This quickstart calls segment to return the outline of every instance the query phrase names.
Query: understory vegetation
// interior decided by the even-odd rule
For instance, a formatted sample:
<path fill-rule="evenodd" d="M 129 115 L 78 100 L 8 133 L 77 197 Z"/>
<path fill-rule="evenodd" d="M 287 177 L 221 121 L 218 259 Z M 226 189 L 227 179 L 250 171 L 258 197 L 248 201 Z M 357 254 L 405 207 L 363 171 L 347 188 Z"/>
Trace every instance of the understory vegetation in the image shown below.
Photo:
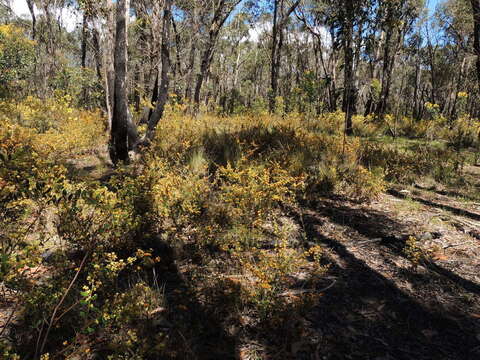
<path fill-rule="evenodd" d="M 156 140 L 150 149 L 135 163 L 99 177 L 81 177 L 71 158 L 97 157 L 96 166 L 106 167 L 99 159 L 105 150 L 104 119 L 99 113 L 74 108 L 68 98 L 60 97 L 46 102 L 30 97 L 18 103 L 0 103 L 0 187 L 2 242 L 1 265 L 2 292 L 17 299 L 21 308 L 11 331 L 15 334 L 10 341 L 2 340 L 3 358 L 89 358 L 94 355 L 114 359 L 135 359 L 182 356 L 181 352 L 196 352 L 195 343 L 184 344 L 181 337 L 210 331 L 197 312 L 204 312 L 245 338 L 268 338 L 275 343 L 277 336 L 287 336 L 292 343 L 301 336 L 295 324 L 316 302 L 329 270 L 321 245 L 306 237 L 302 223 L 295 220 L 296 209 L 327 197 L 342 197 L 358 202 L 373 202 L 391 183 L 408 184 L 426 176 L 447 184 L 467 184 L 462 175 L 462 167 L 473 162 L 478 140 L 478 124 L 465 117 L 455 120 L 446 131 L 441 118 L 413 124 L 409 118 L 398 119 L 396 127 L 399 138 L 388 137 L 390 124 L 359 116 L 354 118 L 354 137 L 345 137 L 340 130 L 344 115 L 340 112 L 314 117 L 293 113 L 283 117 L 260 112 L 227 117 L 212 115 L 188 117 L 176 106 L 169 107 L 167 116 L 158 126 Z M 428 141 L 428 131 L 437 126 L 444 130 L 435 142 Z M 407 257 L 418 263 L 419 252 L 410 240 Z M 183 285 L 170 283 L 167 278 L 175 273 Z M 179 330 L 175 336 L 168 329 L 173 326 Z"/>
<path fill-rule="evenodd" d="M 0 0 L 0 360 L 151 360 L 164 359 L 207 360 L 480 359 L 480 0 L 336 0 Z"/>

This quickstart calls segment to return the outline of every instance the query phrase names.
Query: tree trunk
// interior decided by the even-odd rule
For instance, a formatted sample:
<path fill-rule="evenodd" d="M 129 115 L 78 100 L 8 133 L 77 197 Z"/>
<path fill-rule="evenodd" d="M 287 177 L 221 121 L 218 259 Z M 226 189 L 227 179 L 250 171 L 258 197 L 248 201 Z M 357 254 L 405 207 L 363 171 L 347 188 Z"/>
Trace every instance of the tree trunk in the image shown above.
<path fill-rule="evenodd" d="M 129 4 L 129 0 L 118 0 L 116 12 L 116 35 L 115 40 L 114 63 L 115 74 L 114 79 L 114 96 L 110 145 L 110 156 L 113 163 L 116 164 L 122 161 L 127 163 L 129 159 L 128 152 L 128 110 L 127 87 L 127 24 Z"/>
<path fill-rule="evenodd" d="M 87 15 L 85 14 L 83 15 L 82 28 L 81 47 L 81 67 L 84 68 L 86 67 L 87 46 Z"/>
<path fill-rule="evenodd" d="M 389 94 L 391 79 L 391 70 L 392 68 L 391 63 L 393 62 L 391 52 L 391 46 L 393 34 L 393 28 L 388 28 L 385 34 L 385 38 L 383 60 L 383 65 L 381 87 L 380 94 L 377 106 L 375 112 L 376 118 L 383 118 L 384 115 L 387 109 L 387 102 Z"/>
<path fill-rule="evenodd" d="M 172 0 L 165 0 L 163 20 L 162 33 L 161 58 L 162 64 L 161 77 L 161 81 L 158 96 L 158 100 L 155 109 L 151 115 L 148 122 L 146 138 L 147 142 L 151 142 L 155 135 L 155 130 L 158 123 L 163 115 L 165 106 L 168 99 L 168 91 L 170 80 L 169 74 L 171 65 L 169 41 L 170 39 L 170 29 L 172 16 L 171 12 Z"/>
<path fill-rule="evenodd" d="M 192 98 L 192 85 L 194 81 L 194 75 L 195 61 L 197 49 L 197 34 L 199 26 L 195 22 L 198 21 L 196 8 L 194 8 L 192 23 L 193 21 L 194 23 L 192 27 L 192 35 L 190 39 L 190 49 L 188 61 L 187 70 L 185 78 L 185 91 L 184 95 L 187 102 L 191 102 Z"/>
<path fill-rule="evenodd" d="M 175 83 L 174 88 L 175 92 L 180 98 L 179 100 L 181 100 L 181 95 L 182 93 L 181 89 L 181 85 L 179 85 L 179 79 L 183 78 L 183 73 L 181 63 L 180 53 L 181 39 L 179 32 L 178 34 L 176 23 L 173 16 L 171 20 L 172 26 L 174 33 L 176 49 L 175 53 L 176 63 L 176 69 L 174 73 L 174 81 Z M 178 72 L 178 78 L 176 75 Z"/>
<path fill-rule="evenodd" d="M 480 0 L 471 0 L 472 8 L 473 12 L 474 28 L 474 52 L 477 57 L 476 62 L 476 69 L 478 81 L 479 90 L 480 92 Z"/>
<path fill-rule="evenodd" d="M 220 30 L 236 6 L 242 0 L 235 0 L 233 4 L 228 5 L 225 0 L 221 0 L 216 9 L 211 23 L 207 43 L 201 59 L 201 64 L 200 71 L 197 76 L 194 94 L 194 110 L 197 114 L 200 104 L 200 95 L 202 86 L 210 66 L 213 57 L 214 49 Z"/>
<path fill-rule="evenodd" d="M 272 32 L 271 66 L 271 86 L 269 100 L 269 110 L 272 114 L 275 110 L 276 104 L 276 99 L 278 92 L 278 82 L 281 59 L 281 52 L 283 45 L 283 41 L 284 37 L 283 30 L 291 13 L 297 8 L 301 0 L 296 0 L 284 14 L 284 0 L 275 0 L 274 5 L 273 23 Z"/>
<path fill-rule="evenodd" d="M 105 65 L 105 100 L 107 105 L 108 121 L 108 129 L 111 133 L 112 125 L 114 98 L 115 67 L 112 54 L 115 52 L 115 8 L 112 0 L 108 0 L 107 35 L 103 44 L 104 51 L 103 54 L 103 58 Z"/>
<path fill-rule="evenodd" d="M 354 7 L 353 0 L 345 0 L 346 10 L 346 19 L 345 17 L 343 40 L 344 44 L 344 79 L 343 110 L 345 113 L 345 132 L 348 136 L 353 134 L 352 121 L 352 117 L 355 110 L 355 105 L 356 99 L 354 85 L 353 62 L 354 58 L 352 44 L 353 46 L 353 34 L 354 12 Z"/>
<path fill-rule="evenodd" d="M 94 27 L 92 30 L 92 41 L 95 60 L 96 71 L 98 79 L 101 83 L 102 79 L 102 62 L 100 46 L 99 35 L 98 30 Z"/>
<path fill-rule="evenodd" d="M 278 49 L 277 48 L 278 26 L 278 22 L 279 0 L 274 0 L 273 24 L 272 27 L 272 38 L 271 61 L 271 86 L 269 100 L 269 109 L 270 113 L 274 113 L 276 105 L 277 90 L 278 84 L 278 74 L 277 53 Z"/>
<path fill-rule="evenodd" d="M 33 0 L 26 0 L 32 20 L 32 39 L 35 40 L 36 36 L 36 18 L 34 10 L 34 4 Z"/>

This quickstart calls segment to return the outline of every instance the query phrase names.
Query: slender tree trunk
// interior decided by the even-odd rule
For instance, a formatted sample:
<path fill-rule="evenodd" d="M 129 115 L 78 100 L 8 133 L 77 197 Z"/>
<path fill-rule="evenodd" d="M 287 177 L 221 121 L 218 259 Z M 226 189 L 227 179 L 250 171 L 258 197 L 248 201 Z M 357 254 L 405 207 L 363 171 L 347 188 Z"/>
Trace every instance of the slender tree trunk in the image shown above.
<path fill-rule="evenodd" d="M 192 98 L 192 85 L 194 81 L 194 73 L 195 63 L 197 48 L 197 40 L 198 24 L 194 23 L 192 29 L 192 35 L 190 39 L 190 48 L 188 62 L 187 70 L 185 80 L 185 93 L 184 95 L 187 102 L 191 102 Z M 197 16 L 197 10 L 194 6 L 193 19 L 194 22 L 198 21 Z"/>
<path fill-rule="evenodd" d="M 108 4 L 107 29 L 107 34 L 104 45 L 105 51 L 104 50 L 105 73 L 105 96 L 107 105 L 108 119 L 108 129 L 111 133 L 112 124 L 114 101 L 115 66 L 112 54 L 115 52 L 115 7 L 112 0 L 108 0 Z"/>
<path fill-rule="evenodd" d="M 385 32 L 381 30 L 380 38 L 377 44 L 374 57 L 370 62 L 371 74 L 371 81 L 378 79 L 378 72 L 379 72 L 378 68 L 377 63 L 380 59 L 380 54 L 382 46 L 385 36 Z M 372 91 L 373 89 L 371 88 L 367 102 L 365 108 L 364 115 L 366 116 L 372 113 L 375 109 L 375 102 L 374 94 Z"/>
<path fill-rule="evenodd" d="M 200 97 L 201 91 L 204 80 L 210 64 L 213 53 L 214 42 L 210 41 L 207 43 L 207 47 L 203 53 L 201 62 L 200 71 L 197 75 L 196 83 L 195 85 L 194 94 L 195 112 L 199 111 Z"/>
<path fill-rule="evenodd" d="M 87 29 L 88 31 L 87 24 L 87 15 L 85 14 L 83 15 L 82 28 L 81 48 L 81 67 L 84 68 L 86 67 L 87 46 Z"/>
<path fill-rule="evenodd" d="M 215 45 L 220 31 L 225 22 L 236 6 L 242 0 L 237 0 L 232 4 L 228 5 L 225 0 L 221 0 L 215 10 L 213 18 L 210 27 L 207 43 L 201 59 L 201 64 L 200 71 L 197 75 L 194 94 L 194 110 L 196 114 L 200 106 L 200 97 L 202 86 L 209 69 L 213 57 Z"/>
<path fill-rule="evenodd" d="M 155 135 L 155 130 L 158 123 L 163 115 L 165 106 L 168 99 L 168 91 L 170 80 L 169 74 L 171 66 L 169 41 L 170 39 L 170 29 L 172 16 L 171 12 L 172 0 L 165 0 L 163 20 L 162 33 L 161 58 L 162 63 L 161 80 L 159 91 L 158 100 L 155 109 L 151 115 L 148 122 L 146 138 L 148 142 L 152 141 Z"/>
<path fill-rule="evenodd" d="M 127 24 L 129 4 L 129 0 L 118 0 L 116 12 L 116 35 L 115 40 L 114 63 L 115 72 L 114 83 L 114 99 L 112 119 L 112 125 L 110 143 L 110 156 L 113 163 L 116 164 L 122 161 L 127 163 L 129 159 L 128 152 L 128 110 L 127 87 Z"/>
<path fill-rule="evenodd" d="M 32 0 L 26 0 L 32 20 L 32 39 L 35 40 L 36 36 L 36 18 L 34 10 L 34 1 Z"/>
<path fill-rule="evenodd" d="M 269 100 L 269 110 L 271 114 L 275 111 L 276 103 L 276 99 L 278 92 L 278 82 L 281 59 L 281 54 L 283 45 L 284 35 L 283 30 L 287 23 L 288 18 L 293 11 L 297 8 L 301 0 L 295 1 L 285 13 L 284 10 L 284 0 L 274 0 L 274 8 L 272 32 L 271 66 L 270 72 L 271 78 L 271 84 Z"/>
<path fill-rule="evenodd" d="M 413 116 L 415 119 L 419 119 L 419 112 L 420 114 L 419 105 L 419 95 L 418 97 L 419 92 L 421 77 L 421 72 L 420 63 L 418 60 L 415 65 L 415 83 L 413 95 L 414 107 L 413 112 Z"/>
<path fill-rule="evenodd" d="M 95 59 L 96 71 L 98 79 L 101 83 L 102 79 L 102 60 L 101 56 L 100 43 L 98 30 L 94 27 L 92 30 L 92 39 L 94 55 Z"/>
<path fill-rule="evenodd" d="M 389 94 L 390 89 L 391 77 L 391 71 L 393 68 L 392 64 L 393 62 L 391 51 L 391 46 L 393 34 L 393 29 L 390 27 L 385 34 L 385 38 L 383 60 L 383 67 L 382 74 L 381 89 L 378 103 L 375 112 L 376 118 L 382 118 L 387 110 L 387 102 Z"/>
<path fill-rule="evenodd" d="M 174 84 L 175 93 L 181 98 L 182 91 L 181 90 L 181 85 L 177 84 L 179 83 L 178 79 L 180 79 L 183 77 L 183 73 L 181 63 L 180 53 L 181 39 L 180 35 L 177 29 L 176 23 L 173 16 L 171 20 L 172 24 L 172 28 L 174 32 L 176 49 L 175 53 L 176 63 L 176 70 L 174 76 L 175 86 Z M 178 77 L 177 78 L 176 73 L 178 73 Z"/>
<path fill-rule="evenodd" d="M 84 13 L 83 17 L 82 26 L 81 50 L 81 67 L 82 71 L 86 68 L 87 48 L 87 42 L 88 28 L 87 15 Z M 82 90 L 82 98 L 83 106 L 87 106 L 87 93 L 88 91 L 86 86 L 84 86 Z"/>
<path fill-rule="evenodd" d="M 476 69 L 478 81 L 479 91 L 480 93 L 480 0 L 471 0 L 472 8 L 473 12 L 474 28 L 474 52 L 477 57 L 476 62 Z"/>
<path fill-rule="evenodd" d="M 271 71 L 270 69 L 271 77 L 271 86 L 269 100 L 269 110 L 271 114 L 275 112 L 277 92 L 278 82 L 278 66 L 277 62 L 278 42 L 278 20 L 279 4 L 280 0 L 274 0 L 273 24 L 272 27 L 272 38 L 271 61 Z"/>
<path fill-rule="evenodd" d="M 354 77 L 353 66 L 354 56 L 352 47 L 353 43 L 354 4 L 352 0 L 345 0 L 346 14 L 343 37 L 344 47 L 344 79 L 343 110 L 345 113 L 345 132 L 348 136 L 353 134 L 352 122 L 352 118 L 355 108 L 355 101 Z"/>

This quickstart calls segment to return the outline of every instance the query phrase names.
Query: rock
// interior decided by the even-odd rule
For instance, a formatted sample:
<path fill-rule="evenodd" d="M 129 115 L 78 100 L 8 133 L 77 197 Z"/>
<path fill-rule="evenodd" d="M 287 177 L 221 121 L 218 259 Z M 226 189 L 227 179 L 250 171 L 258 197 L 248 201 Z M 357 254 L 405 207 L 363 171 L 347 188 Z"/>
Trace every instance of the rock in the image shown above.
<path fill-rule="evenodd" d="M 428 241 L 433 239 L 433 237 L 432 233 L 428 232 L 426 232 L 422 234 L 417 238 L 421 241 Z"/>
<path fill-rule="evenodd" d="M 409 196 L 411 193 L 411 191 L 404 189 L 402 190 L 400 190 L 399 193 L 405 196 Z"/>

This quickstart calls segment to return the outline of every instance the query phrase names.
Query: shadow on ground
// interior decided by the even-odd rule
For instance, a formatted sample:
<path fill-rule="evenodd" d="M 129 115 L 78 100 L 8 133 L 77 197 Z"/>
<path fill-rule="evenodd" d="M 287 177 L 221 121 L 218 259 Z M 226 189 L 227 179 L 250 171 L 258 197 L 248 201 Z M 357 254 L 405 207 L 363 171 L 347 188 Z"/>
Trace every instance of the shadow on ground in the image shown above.
<path fill-rule="evenodd" d="M 467 217 L 473 220 L 480 221 L 480 214 L 469 211 L 464 209 L 453 207 L 449 205 L 435 202 L 425 199 L 418 197 L 409 197 L 415 201 L 431 207 L 438 208 L 449 212 L 456 215 Z M 388 193 L 398 198 L 406 199 L 407 196 L 393 189 L 389 189 Z"/>
<path fill-rule="evenodd" d="M 415 298 L 402 291 L 389 279 L 374 270 L 348 250 L 340 241 L 324 236 L 318 229 L 324 222 L 317 212 L 325 215 L 334 222 L 351 227 L 360 233 L 371 238 L 382 238 L 382 242 L 375 242 L 373 246 L 384 246 L 397 253 L 402 246 L 392 241 L 392 230 L 401 231 L 403 226 L 380 212 L 353 209 L 346 207 L 335 207 L 332 202 L 317 204 L 316 211 L 303 214 L 302 218 L 308 238 L 316 241 L 333 250 L 332 266 L 331 273 L 339 278 L 336 285 L 326 292 L 321 301 L 308 319 L 316 326 L 321 338 L 315 357 L 327 359 L 478 359 L 480 355 L 479 328 L 479 319 L 443 308 L 431 308 L 419 298 Z"/>
<path fill-rule="evenodd" d="M 285 314 L 283 330 L 273 328 L 266 334 L 263 328 L 252 327 L 248 329 L 269 359 L 378 359 L 426 360 L 435 359 L 480 359 L 480 319 L 467 311 L 456 311 L 458 304 L 431 302 L 416 293 L 407 293 L 399 288 L 394 279 L 388 278 L 372 268 L 349 249 L 342 241 L 323 234 L 321 226 L 328 220 L 351 228 L 368 238 L 380 240 L 369 242 L 369 246 L 384 247 L 387 253 L 400 255 L 403 244 L 393 234 L 407 230 L 404 226 L 380 212 L 366 209 L 356 209 L 326 201 L 315 205 L 315 210 L 292 214 L 296 221 L 303 224 L 308 240 L 318 243 L 329 249 L 328 261 L 332 264 L 328 276 L 335 279 L 335 285 L 325 291 L 319 302 L 304 318 L 304 322 L 298 322 L 298 314 Z M 217 314 L 215 308 L 208 308 L 201 304 L 176 270 L 172 270 L 166 283 L 166 295 L 172 305 L 169 320 L 177 326 L 173 330 L 179 351 L 176 358 L 189 359 L 244 359 L 238 349 L 241 339 L 227 334 L 222 325 L 228 314 Z M 465 285 L 467 281 L 454 274 L 458 279 L 444 279 L 441 290 L 448 292 L 459 291 L 458 285 L 476 293 L 478 285 L 471 283 L 474 288 L 470 289 Z M 419 286 L 438 281 L 438 274 L 430 272 L 418 274 L 413 270 L 406 276 Z M 298 329 L 301 325 L 309 328 Z M 450 271 L 442 268 L 442 273 Z"/>

